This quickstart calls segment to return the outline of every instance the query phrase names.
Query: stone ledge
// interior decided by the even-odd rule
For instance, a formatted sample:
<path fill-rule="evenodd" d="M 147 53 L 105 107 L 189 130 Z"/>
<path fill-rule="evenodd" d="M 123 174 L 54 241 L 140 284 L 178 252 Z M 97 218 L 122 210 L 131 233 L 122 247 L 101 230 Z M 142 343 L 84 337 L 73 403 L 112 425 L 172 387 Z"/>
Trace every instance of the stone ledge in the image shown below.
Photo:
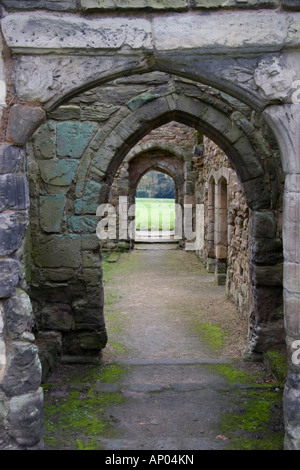
<path fill-rule="evenodd" d="M 86 12 L 103 11 L 137 11 L 141 10 L 162 12 L 167 11 L 186 11 L 189 9 L 202 9 L 206 10 L 211 9 L 260 9 L 277 8 L 280 4 L 280 0 L 179 0 L 80 0 L 33 0 L 29 1 L 21 0 L 2 0 L 4 7 L 9 11 L 27 11 L 42 10 L 68 12 L 74 12 L 82 10 Z M 283 6 L 287 9 L 296 10 L 300 10 L 298 0 L 283 0 Z"/>
<path fill-rule="evenodd" d="M 247 9 L 268 8 L 277 8 L 280 4 L 280 0 L 229 0 L 225 2 L 224 0 L 81 0 L 81 8 L 85 11 L 105 11 L 117 10 L 121 11 L 128 10 L 168 11 L 186 11 L 189 9 L 215 9 L 222 8 L 226 9 L 233 8 Z M 288 0 L 294 2 L 297 0 Z"/>
<path fill-rule="evenodd" d="M 63 11 L 74 11 L 78 10 L 79 4 L 79 0 L 28 0 L 30 1 L 22 0 L 2 0 L 2 4 L 4 5 L 7 10 L 30 10 L 41 9 Z"/>

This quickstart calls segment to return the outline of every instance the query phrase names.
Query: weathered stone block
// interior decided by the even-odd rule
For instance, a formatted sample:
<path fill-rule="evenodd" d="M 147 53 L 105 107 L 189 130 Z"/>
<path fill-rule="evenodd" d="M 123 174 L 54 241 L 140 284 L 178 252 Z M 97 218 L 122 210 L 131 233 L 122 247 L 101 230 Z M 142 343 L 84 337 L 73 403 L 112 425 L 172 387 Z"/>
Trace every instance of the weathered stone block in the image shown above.
<path fill-rule="evenodd" d="M 6 258 L 0 259 L 0 298 L 5 298 L 9 296 L 12 292 L 17 284 L 19 279 L 19 261 L 17 257 L 12 257 L 10 258 Z"/>
<path fill-rule="evenodd" d="M 182 10 L 187 9 L 189 4 L 188 0 L 123 0 L 81 0 L 81 6 L 83 10 L 103 10 L 118 9 L 122 10 L 133 9 L 140 10 L 138 9 L 161 10 Z"/>
<path fill-rule="evenodd" d="M 283 267 L 284 266 L 281 264 L 270 266 L 260 266 L 250 265 L 250 273 L 251 281 L 254 285 L 272 287 L 278 287 L 282 286 L 283 278 Z"/>
<path fill-rule="evenodd" d="M 146 103 L 154 100 L 160 98 L 160 95 L 158 94 L 153 93 L 149 92 L 145 92 L 133 98 L 127 103 L 127 105 L 131 111 L 133 111 L 140 107 L 141 107 Z"/>
<path fill-rule="evenodd" d="M 268 265 L 274 265 L 282 262 L 283 258 L 282 249 L 282 241 L 279 239 L 255 239 L 251 238 L 250 241 L 250 256 L 253 263 L 258 264 L 270 266 Z"/>
<path fill-rule="evenodd" d="M 62 268 L 56 269 L 58 268 L 54 269 L 43 269 L 38 271 L 42 274 L 41 275 L 42 279 L 47 281 L 54 282 L 59 282 L 68 281 L 73 278 L 74 278 L 74 270 L 71 268 Z"/>
<path fill-rule="evenodd" d="M 256 238 L 267 238 L 271 239 L 276 237 L 277 224 L 275 216 L 272 212 L 252 212 L 251 216 L 250 221 L 249 227 L 251 235 Z"/>
<path fill-rule="evenodd" d="M 22 162 L 24 155 L 24 151 L 22 148 L 15 146 L 4 144 L 0 146 L 0 174 L 13 173 L 17 172 Z"/>
<path fill-rule="evenodd" d="M 8 429 L 9 435 L 14 438 L 19 445 L 26 447 L 32 447 L 36 445 L 40 442 L 43 430 L 43 391 L 40 387 L 36 392 L 13 397 L 9 402 Z"/>
<path fill-rule="evenodd" d="M 83 195 L 80 199 L 76 199 L 74 205 L 75 213 L 76 215 L 81 214 L 91 214 L 95 215 L 97 209 L 99 205 L 102 192 L 103 184 L 93 181 L 88 181 L 86 184 Z"/>
<path fill-rule="evenodd" d="M 29 208 L 29 192 L 27 180 L 25 174 L 8 174 L 4 175 L 0 175 L 0 212 L 4 210 L 21 210 Z"/>
<path fill-rule="evenodd" d="M 206 17 L 204 22 L 202 15 L 194 17 L 193 12 L 182 15 L 178 21 L 177 16 L 171 17 L 166 21 L 164 16 L 157 15 L 153 20 L 153 27 L 155 39 L 155 47 L 161 51 L 169 51 L 177 49 L 187 49 L 203 48 L 215 51 L 238 48 L 241 50 L 248 50 L 252 47 L 257 48 L 261 46 L 265 48 L 285 43 L 287 36 L 296 25 L 287 26 L 283 17 L 279 18 L 275 11 L 269 12 L 268 15 L 255 15 L 250 11 L 245 12 L 241 15 L 241 11 L 233 11 L 224 15 L 213 15 Z"/>
<path fill-rule="evenodd" d="M 75 11 L 78 6 L 78 0 L 28 0 L 30 1 L 24 0 L 2 0 L 3 5 L 9 10 L 19 9 L 22 10 L 46 9 L 50 10 L 67 11 Z"/>
<path fill-rule="evenodd" d="M 270 206 L 270 193 L 263 178 L 257 178 L 252 180 L 242 182 L 242 185 L 246 201 L 249 206 L 253 211 L 263 209 L 268 209 Z"/>
<path fill-rule="evenodd" d="M 100 242 L 96 234 L 92 235 L 90 234 L 88 235 L 82 235 L 81 239 L 82 241 L 82 250 L 90 250 L 95 251 L 95 250 L 99 251 L 100 249 Z"/>
<path fill-rule="evenodd" d="M 0 256 L 4 256 L 9 255 L 19 249 L 22 244 L 27 229 L 27 225 L 28 219 L 26 210 L 22 212 L 10 212 L 0 213 Z"/>
<path fill-rule="evenodd" d="M 90 251 L 83 251 L 82 256 L 82 262 L 83 268 L 86 268 L 101 269 L 101 262 L 100 258 L 99 253 L 94 253 Z"/>
<path fill-rule="evenodd" d="M 47 237 L 39 238 L 33 247 L 32 254 L 33 260 L 36 265 L 41 267 L 48 268 L 72 267 L 74 268 L 79 267 L 81 263 L 81 255 L 80 251 L 81 247 L 81 241 L 79 236 L 75 235 L 55 235 Z"/>
<path fill-rule="evenodd" d="M 74 216 L 69 218 L 68 221 L 68 226 L 71 233 L 96 233 L 96 229 L 98 221 L 98 218 L 95 216 L 85 215 L 87 216 Z"/>
<path fill-rule="evenodd" d="M 46 232 L 51 233 L 60 233 L 62 224 L 65 220 L 65 216 L 66 196 L 59 194 L 54 195 L 42 196 L 40 198 L 40 222 L 41 228 Z"/>
<path fill-rule="evenodd" d="M 9 47 L 18 49 L 23 47 L 27 48 L 48 49 L 57 49 L 66 48 L 76 50 L 106 49 L 115 50 L 124 47 L 128 47 L 132 49 L 148 48 L 152 48 L 151 34 L 151 21 L 143 18 L 114 17 L 108 18 L 91 18 L 87 19 L 69 15 L 61 17 L 49 14 L 42 15 L 26 13 L 14 13 L 3 18 L 1 24 L 3 33 Z M 47 84 L 52 86 L 53 78 L 47 77 Z M 36 31 L 34 36 L 31 31 Z M 18 32 L 17 36 L 15 33 L 16 29 Z M 33 78 L 35 81 L 38 77 Z"/>
<path fill-rule="evenodd" d="M 291 10 L 295 10 L 300 11 L 300 5 L 298 0 L 283 0 L 283 8 L 286 9 Z"/>
<path fill-rule="evenodd" d="M 87 285 L 92 286 L 98 286 L 101 284 L 102 280 L 102 276 L 101 271 L 99 266 L 98 265 L 98 269 L 88 268 L 84 268 L 83 271 L 82 276 L 80 277 Z"/>
<path fill-rule="evenodd" d="M 26 331 L 31 331 L 33 326 L 33 316 L 31 302 L 29 297 L 25 292 L 20 289 L 16 289 L 12 295 L 4 302 L 4 309 L 6 317 L 6 323 L 9 334 L 13 337 L 17 337 L 21 335 Z"/>
<path fill-rule="evenodd" d="M 105 331 L 100 331 L 98 332 L 87 332 L 78 334 L 78 339 L 80 347 L 85 350 L 100 350 L 104 348 L 107 342 L 107 335 Z"/>
<path fill-rule="evenodd" d="M 259 287 L 257 286 L 252 289 L 253 302 L 256 320 L 258 324 L 262 323 L 275 321 L 283 317 L 283 297 L 281 288 L 265 287 Z"/>
<path fill-rule="evenodd" d="M 80 119 L 81 113 L 80 106 L 74 105 L 63 105 L 65 106 L 61 106 L 48 114 L 51 119 L 66 121 L 64 120 Z"/>
<path fill-rule="evenodd" d="M 15 104 L 12 108 L 9 115 L 8 125 L 7 132 L 7 139 L 17 145 L 25 145 L 33 133 L 45 119 L 46 115 L 45 111 L 41 108 L 24 105 Z"/>
<path fill-rule="evenodd" d="M 109 119 L 111 115 L 115 113 L 119 108 L 119 106 L 115 106 L 111 104 L 99 103 L 94 103 L 94 104 L 87 106 L 81 106 L 81 111 L 80 115 L 82 120 L 103 121 L 105 121 Z"/>
<path fill-rule="evenodd" d="M 45 306 L 41 311 L 40 317 L 41 319 L 41 328 L 45 330 L 68 331 L 74 329 L 75 323 L 73 318 L 72 311 L 70 305 L 63 303 L 58 302 L 53 304 Z"/>
<path fill-rule="evenodd" d="M 38 347 L 31 343 L 22 341 L 16 341 L 11 343 L 8 354 L 6 369 L 2 384 L 2 388 L 8 396 L 22 395 L 23 394 L 36 391 L 40 384 L 41 380 L 41 365 L 38 356 Z"/>
<path fill-rule="evenodd" d="M 297 263 L 289 262 L 285 261 L 284 268 L 284 288 L 288 290 L 289 292 L 294 293 L 299 293 L 300 291 L 300 267 L 299 263 Z"/>
<path fill-rule="evenodd" d="M 42 180 L 49 184 L 56 186 L 68 186 L 74 180 L 77 170 L 79 164 L 79 160 L 65 159 L 60 160 L 42 161 L 39 164 Z"/>
<path fill-rule="evenodd" d="M 41 126 L 38 131 L 34 134 L 33 139 L 34 150 L 36 158 L 47 159 L 52 159 L 55 155 L 55 123 L 50 121 Z"/>
<path fill-rule="evenodd" d="M 300 298 L 297 294 L 293 295 L 284 291 L 284 299 L 285 319 L 284 317 L 285 323 L 285 327 L 287 335 L 294 337 L 300 337 L 300 318 L 299 314 L 300 308 Z"/>
<path fill-rule="evenodd" d="M 80 158 L 88 144 L 94 133 L 96 129 L 95 124 L 88 122 L 59 122 L 57 125 L 57 132 L 56 149 L 58 157 L 63 157 Z"/>
<path fill-rule="evenodd" d="M 225 7 L 223 8 L 228 8 L 237 7 L 245 9 L 254 8 L 275 8 L 279 6 L 279 0 L 228 0 L 225 2 L 222 0 L 193 0 L 193 4 L 196 8 L 200 8 L 211 9 Z"/>
<path fill-rule="evenodd" d="M 86 330 L 90 331 L 99 330 L 104 330 L 105 328 L 103 315 L 101 305 L 97 307 L 91 307 L 89 303 L 85 299 L 81 299 L 72 304 L 74 311 L 74 316 L 77 330 Z"/>

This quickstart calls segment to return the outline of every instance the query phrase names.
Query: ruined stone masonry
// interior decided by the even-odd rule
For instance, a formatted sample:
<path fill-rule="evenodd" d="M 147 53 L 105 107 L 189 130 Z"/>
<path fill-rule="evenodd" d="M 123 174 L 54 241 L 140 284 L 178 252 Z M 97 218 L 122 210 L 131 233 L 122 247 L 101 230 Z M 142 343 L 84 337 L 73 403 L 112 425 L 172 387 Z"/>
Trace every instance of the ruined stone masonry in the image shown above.
<path fill-rule="evenodd" d="M 248 356 L 260 357 L 271 347 L 286 340 L 289 371 L 284 395 L 285 449 L 300 449 L 300 375 L 299 364 L 292 359 L 296 341 L 300 340 L 300 250 L 299 176 L 300 172 L 300 6 L 298 0 L 87 0 L 1 0 L 0 71 L 0 116 L 1 124 L 0 171 L 0 449 L 42 449 L 43 403 L 41 382 L 46 369 L 52 366 L 48 352 L 51 348 L 66 362 L 97 363 L 107 340 L 103 302 L 100 244 L 95 232 L 97 223 L 96 208 L 122 192 L 134 199 L 137 180 L 146 171 L 154 167 L 172 176 L 176 184 L 178 202 L 198 204 L 201 212 L 201 242 L 196 252 L 227 290 L 249 322 Z M 161 141 L 158 130 L 177 129 L 179 137 L 186 130 L 185 138 Z"/>

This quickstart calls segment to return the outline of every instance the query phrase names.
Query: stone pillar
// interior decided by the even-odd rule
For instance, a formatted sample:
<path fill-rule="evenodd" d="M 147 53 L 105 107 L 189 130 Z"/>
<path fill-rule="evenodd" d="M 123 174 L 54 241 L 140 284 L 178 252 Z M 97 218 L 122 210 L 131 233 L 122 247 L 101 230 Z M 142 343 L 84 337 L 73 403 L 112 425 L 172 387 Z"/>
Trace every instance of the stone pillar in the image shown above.
<path fill-rule="evenodd" d="M 33 318 L 31 303 L 29 297 L 20 287 L 21 274 L 18 253 L 27 229 L 29 200 L 26 176 L 23 172 L 25 165 L 25 153 L 23 148 L 5 144 L 0 146 L 0 304 L 0 449 L 25 449 L 40 448 L 42 444 L 43 406 L 43 395 L 40 387 L 41 379 L 41 366 L 38 355 L 38 349 L 34 343 L 36 337 L 32 334 Z"/>
<path fill-rule="evenodd" d="M 300 450 L 300 353 L 300 275 L 300 103 L 268 107 L 264 113 L 267 120 L 278 139 L 280 147 L 284 171 L 286 175 L 284 199 L 283 241 L 284 259 L 284 275 L 283 279 L 284 293 L 284 308 L 288 362 L 288 375 L 283 398 L 285 426 L 285 448 L 289 450 Z"/>
<path fill-rule="evenodd" d="M 221 177 L 218 183 L 215 187 L 215 236 L 214 234 L 215 248 L 216 263 L 215 270 L 215 278 L 218 285 L 226 285 L 227 263 L 227 253 L 228 241 L 227 232 L 228 228 L 227 217 L 227 182 L 224 177 Z"/>

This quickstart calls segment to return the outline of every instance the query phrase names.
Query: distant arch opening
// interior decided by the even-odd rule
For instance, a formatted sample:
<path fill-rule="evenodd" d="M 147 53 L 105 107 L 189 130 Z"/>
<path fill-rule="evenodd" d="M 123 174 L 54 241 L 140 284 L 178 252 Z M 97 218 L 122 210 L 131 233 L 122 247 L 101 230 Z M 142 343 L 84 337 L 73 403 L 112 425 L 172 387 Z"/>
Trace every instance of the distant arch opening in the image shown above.
<path fill-rule="evenodd" d="M 135 206 L 135 220 L 136 238 L 142 237 L 145 238 L 169 238 L 174 236 L 175 223 L 176 187 L 175 183 L 172 177 L 160 171 L 154 170 L 150 170 L 141 177 L 136 189 Z"/>

